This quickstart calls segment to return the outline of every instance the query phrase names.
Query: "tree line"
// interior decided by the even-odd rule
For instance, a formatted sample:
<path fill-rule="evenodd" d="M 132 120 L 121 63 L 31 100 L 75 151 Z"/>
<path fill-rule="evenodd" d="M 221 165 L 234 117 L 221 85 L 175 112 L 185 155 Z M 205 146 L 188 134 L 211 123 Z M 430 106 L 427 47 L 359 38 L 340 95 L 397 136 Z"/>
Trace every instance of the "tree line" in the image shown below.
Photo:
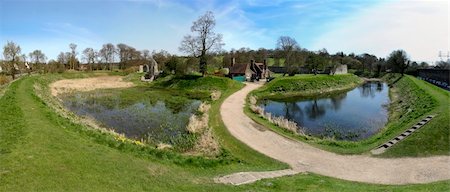
<path fill-rule="evenodd" d="M 66 70 L 135 70 L 137 66 L 153 61 L 157 62 L 159 69 L 165 73 L 184 74 L 195 71 L 204 75 L 211 72 L 215 69 L 230 67 L 232 58 L 238 63 L 249 63 L 251 59 L 260 62 L 267 61 L 269 65 L 284 67 L 287 75 L 293 75 L 305 71 L 316 74 L 328 69 L 335 70 L 337 66 L 345 64 L 351 72 L 361 76 L 372 77 L 379 77 L 385 71 L 397 72 L 402 74 L 422 68 L 429 67 L 428 63 L 423 62 L 419 63 L 410 60 L 405 51 L 401 50 L 395 50 L 386 58 L 380 58 L 374 55 L 366 53 L 358 55 L 353 53 L 347 54 L 340 52 L 331 54 L 325 49 L 313 51 L 302 48 L 293 37 L 281 36 L 277 40 L 275 49 L 262 48 L 255 50 L 247 48 L 233 49 L 229 51 L 223 51 L 222 35 L 214 31 L 216 21 L 212 12 L 207 12 L 192 23 L 191 34 L 185 35 L 180 44 L 179 50 L 189 55 L 183 56 L 172 55 L 164 50 L 150 52 L 149 50 L 139 50 L 129 45 L 122 43 L 115 45 L 111 43 L 103 44 L 99 50 L 90 47 L 86 48 L 79 53 L 77 49 L 77 45 L 73 43 L 69 44 L 69 51 L 59 53 L 56 59 L 49 60 L 41 50 L 35 50 L 28 54 L 22 54 L 20 46 L 10 40 L 3 48 L 4 59 L 1 64 L 3 71 L 13 77 L 20 72 L 38 72 L 42 73 L 53 72 L 62 72 Z M 437 67 L 444 68 L 449 68 L 448 62 L 439 62 Z"/>

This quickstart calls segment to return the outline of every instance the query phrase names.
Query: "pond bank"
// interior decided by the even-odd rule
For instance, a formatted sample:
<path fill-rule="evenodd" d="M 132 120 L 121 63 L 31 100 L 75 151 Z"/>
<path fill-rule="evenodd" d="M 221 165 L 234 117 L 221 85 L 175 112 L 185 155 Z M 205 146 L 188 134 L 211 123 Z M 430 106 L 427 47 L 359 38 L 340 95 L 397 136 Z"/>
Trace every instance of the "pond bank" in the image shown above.
<path fill-rule="evenodd" d="M 268 83 L 263 87 L 252 92 L 252 94 L 256 96 L 260 99 L 262 98 L 275 99 L 281 99 L 289 97 L 305 97 L 312 96 L 320 94 L 327 94 L 335 92 L 339 92 L 349 90 L 354 88 L 357 86 L 362 84 L 364 80 L 352 74 L 347 74 L 343 75 L 304 75 L 289 77 L 285 77 L 277 78 L 272 81 Z"/>
<path fill-rule="evenodd" d="M 225 100 L 221 107 L 221 114 L 224 122 L 231 134 L 252 148 L 275 159 L 289 164 L 294 172 L 311 172 L 347 180 L 371 183 L 388 184 L 396 184 L 427 183 L 442 180 L 450 179 L 450 169 L 447 164 L 450 160 L 450 156 L 440 156 L 424 158 L 402 158 L 388 159 L 376 158 L 365 155 L 340 155 L 316 148 L 302 142 L 295 141 L 268 130 L 263 126 L 254 122 L 244 114 L 242 108 L 245 104 L 245 98 L 251 91 L 257 89 L 261 85 L 248 83 L 247 86 L 232 95 Z"/>

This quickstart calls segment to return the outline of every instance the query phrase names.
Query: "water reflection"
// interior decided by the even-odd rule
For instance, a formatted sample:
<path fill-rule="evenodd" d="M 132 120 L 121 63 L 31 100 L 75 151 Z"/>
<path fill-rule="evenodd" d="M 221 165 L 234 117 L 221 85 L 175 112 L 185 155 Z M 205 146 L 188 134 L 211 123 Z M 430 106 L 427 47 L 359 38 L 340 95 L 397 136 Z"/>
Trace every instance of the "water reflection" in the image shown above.
<path fill-rule="evenodd" d="M 295 101 L 279 101 L 263 100 L 258 104 L 265 109 L 265 111 L 277 116 L 283 116 L 294 121 L 299 125 L 304 128 L 307 134 L 323 137 L 332 137 L 342 140 L 359 140 L 367 137 L 377 132 L 387 121 L 387 110 L 383 106 L 389 103 L 388 91 L 387 84 L 380 82 L 368 82 L 350 91 L 329 96 L 306 99 L 299 99 Z"/>

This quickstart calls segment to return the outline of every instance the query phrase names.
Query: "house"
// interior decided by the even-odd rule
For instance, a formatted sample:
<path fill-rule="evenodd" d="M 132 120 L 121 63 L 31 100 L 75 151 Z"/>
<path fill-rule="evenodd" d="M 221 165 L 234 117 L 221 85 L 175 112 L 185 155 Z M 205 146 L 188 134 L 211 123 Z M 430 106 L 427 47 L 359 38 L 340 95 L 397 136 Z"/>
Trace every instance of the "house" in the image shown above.
<path fill-rule="evenodd" d="M 235 59 L 233 58 L 232 57 L 231 65 L 229 69 L 229 76 L 232 78 L 239 77 L 243 77 L 248 81 L 263 79 L 267 78 L 268 77 L 270 72 L 267 68 L 266 60 L 265 59 L 263 63 L 257 63 L 253 60 L 250 61 L 250 63 L 235 63 Z"/>

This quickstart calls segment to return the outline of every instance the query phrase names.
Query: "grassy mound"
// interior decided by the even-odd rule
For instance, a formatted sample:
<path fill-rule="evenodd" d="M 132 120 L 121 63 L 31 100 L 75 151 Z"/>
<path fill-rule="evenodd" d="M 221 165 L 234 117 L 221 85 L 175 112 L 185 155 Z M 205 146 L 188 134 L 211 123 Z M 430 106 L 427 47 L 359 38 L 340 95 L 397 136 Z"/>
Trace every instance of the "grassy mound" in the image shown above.
<path fill-rule="evenodd" d="M 237 82 L 227 78 L 218 77 L 214 76 L 208 76 L 204 77 L 197 75 L 187 75 L 183 76 L 170 76 L 159 79 L 155 81 L 154 86 L 158 87 L 169 88 L 179 89 L 192 90 L 204 90 L 211 91 L 216 90 L 223 91 L 229 88 L 234 86 Z"/>
<path fill-rule="evenodd" d="M 254 92 L 253 93 L 260 98 L 283 98 L 301 96 L 311 96 L 315 95 L 319 93 L 328 93 L 336 91 L 340 91 L 350 89 L 355 87 L 363 82 L 363 80 L 354 75 L 350 74 L 344 75 L 302 75 L 290 77 L 281 77 L 277 78 L 270 82 L 262 88 Z"/>

